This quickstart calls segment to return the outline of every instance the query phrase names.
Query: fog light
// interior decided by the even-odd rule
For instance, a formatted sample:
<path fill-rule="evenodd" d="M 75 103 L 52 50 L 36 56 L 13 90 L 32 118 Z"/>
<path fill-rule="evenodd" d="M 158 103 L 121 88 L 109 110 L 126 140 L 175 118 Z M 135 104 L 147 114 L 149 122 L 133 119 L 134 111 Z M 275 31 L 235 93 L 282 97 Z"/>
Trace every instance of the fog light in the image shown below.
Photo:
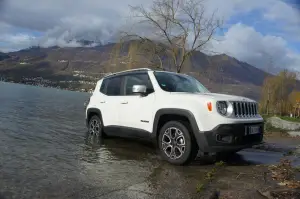
<path fill-rule="evenodd" d="M 228 143 L 232 143 L 233 139 L 234 138 L 230 135 L 221 135 L 217 134 L 216 136 L 216 140 L 219 142 Z"/>

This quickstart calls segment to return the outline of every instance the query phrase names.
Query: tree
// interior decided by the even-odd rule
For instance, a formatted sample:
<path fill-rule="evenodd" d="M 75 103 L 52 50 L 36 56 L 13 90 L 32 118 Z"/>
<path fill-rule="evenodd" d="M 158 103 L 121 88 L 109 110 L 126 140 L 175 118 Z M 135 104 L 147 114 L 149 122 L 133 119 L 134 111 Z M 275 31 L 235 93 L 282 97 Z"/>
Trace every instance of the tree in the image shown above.
<path fill-rule="evenodd" d="M 109 70 L 112 72 L 116 72 L 116 68 L 119 66 L 120 62 L 120 56 L 121 52 L 122 48 L 121 50 L 121 45 L 120 43 L 116 43 L 112 49 L 111 54 L 110 52 L 109 65 Z"/>
<path fill-rule="evenodd" d="M 271 86 L 273 85 L 268 85 L 268 81 L 267 84 L 267 89 L 266 87 L 267 91 L 266 90 L 267 94 L 267 100 L 266 107 L 267 115 L 269 115 L 269 109 L 270 97 L 272 88 Z M 267 55 L 269 58 L 269 64 L 267 66 L 267 70 L 269 73 L 270 68 L 273 68 L 273 59 L 268 53 Z"/>
<path fill-rule="evenodd" d="M 291 103 L 290 104 L 289 97 L 290 93 L 294 90 L 296 81 L 296 74 L 287 70 L 282 70 L 278 75 L 274 76 L 269 76 L 265 79 L 262 90 L 262 98 L 261 102 L 263 110 L 263 112 L 267 112 L 268 115 L 270 109 L 274 113 L 279 113 L 280 115 L 285 114 L 289 112 Z"/>
<path fill-rule="evenodd" d="M 270 101 L 275 99 L 273 98 L 271 98 L 272 90 L 273 84 L 274 86 L 274 80 L 276 80 L 272 77 L 266 77 L 263 84 L 262 93 L 262 102 L 260 107 L 265 110 L 264 111 L 268 116 L 270 112 L 270 105 L 272 102 Z"/>
<path fill-rule="evenodd" d="M 294 90 L 294 91 L 290 93 L 289 97 L 289 101 L 291 104 L 291 106 L 293 109 L 294 114 L 292 115 L 296 116 L 296 111 L 297 113 L 297 117 L 299 117 L 300 109 L 300 92 L 296 90 Z"/>
<path fill-rule="evenodd" d="M 136 64 L 137 66 L 146 65 L 150 68 L 158 68 L 163 69 L 163 63 L 162 56 L 163 58 L 164 49 L 159 43 L 155 43 L 145 40 L 136 40 L 130 42 L 129 51 L 130 57 L 132 58 L 128 61 Z"/>
<path fill-rule="evenodd" d="M 141 33 L 122 31 L 122 41 L 135 40 L 140 41 L 139 53 L 149 56 L 151 54 L 149 61 L 158 60 L 162 69 L 163 63 L 165 61 L 171 60 L 171 66 L 175 67 L 176 72 L 180 73 L 192 54 L 197 50 L 203 50 L 208 42 L 212 40 L 215 33 L 221 26 L 221 20 L 217 19 L 214 12 L 210 16 L 206 11 L 203 1 L 197 0 L 154 0 L 151 7 L 147 9 L 142 6 L 131 6 L 132 11 L 136 14 L 134 16 L 137 21 L 134 26 L 141 24 L 147 27 L 148 34 L 146 36 Z"/>

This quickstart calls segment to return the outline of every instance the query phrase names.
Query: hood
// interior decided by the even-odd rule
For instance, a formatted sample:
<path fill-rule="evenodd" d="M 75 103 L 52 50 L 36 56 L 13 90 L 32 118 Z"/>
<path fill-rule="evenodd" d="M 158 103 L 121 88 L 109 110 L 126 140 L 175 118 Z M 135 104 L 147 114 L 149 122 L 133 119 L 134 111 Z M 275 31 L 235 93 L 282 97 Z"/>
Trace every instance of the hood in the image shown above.
<path fill-rule="evenodd" d="M 232 101 L 240 101 L 257 102 L 254 100 L 250 99 L 246 97 L 232 95 L 216 93 L 191 93 L 177 92 L 173 92 L 170 94 L 182 95 L 199 96 L 203 97 L 217 100 Z"/>

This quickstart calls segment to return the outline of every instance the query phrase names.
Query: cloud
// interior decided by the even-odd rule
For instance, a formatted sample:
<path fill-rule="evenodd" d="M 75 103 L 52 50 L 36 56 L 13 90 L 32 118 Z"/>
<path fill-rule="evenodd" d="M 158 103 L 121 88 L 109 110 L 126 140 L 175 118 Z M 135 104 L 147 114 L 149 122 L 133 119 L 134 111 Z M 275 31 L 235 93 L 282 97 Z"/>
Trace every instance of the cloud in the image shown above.
<path fill-rule="evenodd" d="M 300 33 L 299 35 L 300 29 L 300 13 L 298 8 L 297 7 L 282 1 L 277 1 L 272 4 L 264 15 L 264 18 L 268 20 L 273 22 L 277 22 L 277 24 L 283 33 L 284 32 L 289 33 L 289 35 L 292 35 L 294 39 L 300 41 Z"/>
<path fill-rule="evenodd" d="M 132 19 L 126 18 L 130 15 L 129 5 L 136 5 L 143 4 L 146 8 L 153 0 L 124 0 L 123 1 L 115 0 L 106 1 L 102 0 L 45 0 L 41 1 L 31 0 L 2 0 L 0 16 L 0 20 L 12 26 L 30 30 L 39 31 L 45 35 L 42 41 L 49 44 L 54 42 L 46 42 L 47 38 L 52 41 L 56 38 L 60 41 L 63 35 L 68 40 L 72 37 L 75 38 L 82 38 L 92 40 L 110 41 L 114 39 L 117 30 L 123 24 Z M 260 9 L 266 13 L 265 18 L 269 20 L 275 20 L 279 17 L 283 21 L 295 19 L 295 14 L 290 14 L 294 9 L 289 5 L 279 0 L 254 0 L 250 1 L 246 0 L 229 0 L 224 3 L 224 0 L 206 0 L 204 3 L 209 14 L 217 10 L 217 16 L 224 18 L 226 22 L 231 17 L 241 13 L 249 12 L 256 9 Z M 284 5 L 284 10 L 289 14 L 281 14 L 279 7 Z M 285 29 L 294 29 L 295 22 Z"/>
<path fill-rule="evenodd" d="M 278 72 L 279 69 L 286 68 L 293 70 L 300 70 L 297 68 L 300 64 L 300 54 L 291 50 L 290 49 L 286 40 L 281 37 L 269 35 L 263 35 L 255 30 L 253 27 L 250 27 L 240 23 L 239 23 L 232 26 L 225 34 L 219 42 L 214 41 L 212 44 L 214 51 L 218 53 L 224 53 L 234 57 L 240 60 L 256 66 L 263 69 Z M 274 62 L 272 63 L 273 67 L 270 68 L 270 61 Z"/>
<path fill-rule="evenodd" d="M 0 16 L 0 22 L 7 24 L 14 27 L 18 27 L 22 29 L 38 31 L 44 35 L 40 38 L 35 38 L 38 40 L 33 43 L 37 43 L 42 46 L 47 47 L 53 45 L 69 46 L 69 40 L 78 40 L 82 39 L 99 41 L 104 43 L 115 39 L 115 32 L 120 26 L 126 22 L 126 18 L 129 14 L 129 4 L 136 4 L 140 2 L 137 0 L 130 0 L 124 1 L 112 0 L 108 2 L 100 0 L 99 1 L 89 0 L 47 0 L 43 1 L 29 0 L 6 0 L 2 2 Z M 74 42 L 71 46 L 78 46 Z"/>
<path fill-rule="evenodd" d="M 0 21 L 0 47 L 1 45 L 0 51 L 6 52 L 18 50 L 24 48 L 26 48 L 32 45 L 32 44 L 36 39 L 34 36 L 22 33 L 19 33 L 15 27 L 11 25 Z"/>
<path fill-rule="evenodd" d="M 39 45 L 43 47 L 47 47 L 56 45 L 61 46 L 76 47 L 82 45 L 76 40 L 84 39 L 104 43 L 116 40 L 118 31 L 133 20 L 127 17 L 131 14 L 128 5 L 136 5 L 143 4 L 146 8 L 153 0 L 112 0 L 108 1 L 100 0 L 45 0 L 41 1 L 31 0 L 0 0 L 0 50 L 5 51 L 13 51 L 28 47 L 32 45 Z M 223 0 L 206 0 L 205 3 L 207 13 L 215 11 L 218 17 L 222 17 L 225 21 L 225 27 L 228 29 L 221 42 L 212 42 L 211 47 L 213 51 L 229 54 L 239 59 L 259 67 L 266 67 L 270 56 L 274 58 L 274 64 L 278 67 L 296 68 L 300 64 L 299 53 L 291 50 L 289 47 L 290 42 L 300 41 L 300 23 L 299 10 L 286 2 L 282 0 L 226 0 L 226 4 Z M 244 24 L 241 18 L 241 23 L 234 24 L 230 24 L 230 19 L 257 10 L 260 14 L 258 23 L 262 26 L 273 26 L 272 31 L 266 34 L 259 33 L 259 30 Z M 143 31 L 149 35 L 149 31 Z"/>

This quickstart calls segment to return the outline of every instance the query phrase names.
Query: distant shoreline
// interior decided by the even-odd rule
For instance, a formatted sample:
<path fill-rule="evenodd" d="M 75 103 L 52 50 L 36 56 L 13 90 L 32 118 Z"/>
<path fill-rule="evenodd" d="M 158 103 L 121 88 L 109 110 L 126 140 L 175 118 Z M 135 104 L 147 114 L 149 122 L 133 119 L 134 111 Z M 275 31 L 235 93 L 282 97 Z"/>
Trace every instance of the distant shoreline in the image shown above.
<path fill-rule="evenodd" d="M 24 85 L 36 87 L 45 88 L 50 88 L 59 90 L 68 91 L 76 92 L 87 93 L 91 93 L 94 91 L 90 90 L 88 91 L 81 89 L 72 89 L 57 87 L 45 85 L 40 84 L 42 85 L 32 84 L 19 82 L 9 81 L 0 81 L 0 83 L 8 83 L 15 84 Z"/>

